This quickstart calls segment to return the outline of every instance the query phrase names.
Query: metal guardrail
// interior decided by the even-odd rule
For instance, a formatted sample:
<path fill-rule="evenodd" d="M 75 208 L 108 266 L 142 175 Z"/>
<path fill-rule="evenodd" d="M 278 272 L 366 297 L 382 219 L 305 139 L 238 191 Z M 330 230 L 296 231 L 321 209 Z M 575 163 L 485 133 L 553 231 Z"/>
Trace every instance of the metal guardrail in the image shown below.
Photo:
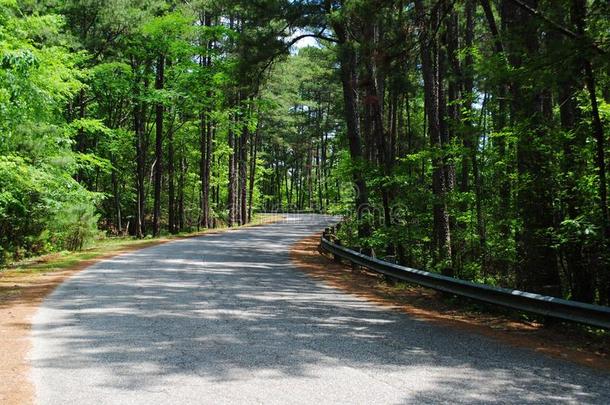
<path fill-rule="evenodd" d="M 610 329 L 610 307 L 589 304 L 521 291 L 502 288 L 481 284 L 403 266 L 388 262 L 368 256 L 332 242 L 327 238 L 329 233 L 325 232 L 321 239 L 320 247 L 325 251 L 332 254 L 337 258 L 341 258 L 387 276 L 437 290 L 509 308 L 580 323 L 603 328 Z"/>

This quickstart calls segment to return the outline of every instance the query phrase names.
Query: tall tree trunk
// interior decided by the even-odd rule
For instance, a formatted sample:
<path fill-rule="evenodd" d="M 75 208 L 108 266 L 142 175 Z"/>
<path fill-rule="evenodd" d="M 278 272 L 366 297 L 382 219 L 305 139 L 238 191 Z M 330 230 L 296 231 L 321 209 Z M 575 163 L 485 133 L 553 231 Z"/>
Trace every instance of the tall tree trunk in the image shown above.
<path fill-rule="evenodd" d="M 186 188 L 185 179 L 185 175 L 188 169 L 186 158 L 184 155 L 184 151 L 181 152 L 180 165 L 179 185 L 178 196 L 178 228 L 181 232 L 185 230 L 185 210 L 184 206 L 185 194 L 185 186 Z"/>
<path fill-rule="evenodd" d="M 169 222 L 168 224 L 170 233 L 176 233 L 176 214 L 175 183 L 175 169 L 174 160 L 175 156 L 174 145 L 174 132 L 170 125 L 170 128 L 167 134 L 168 152 L 167 164 L 168 170 L 167 169 L 168 192 L 168 218 Z"/>
<path fill-rule="evenodd" d="M 162 147 L 163 141 L 163 123 L 164 107 L 161 102 L 157 102 L 155 107 L 156 125 L 155 152 L 154 194 L 153 230 L 153 235 L 157 238 L 160 234 L 161 197 L 162 178 L 163 168 L 163 151 Z M 164 79 L 165 57 L 161 54 L 158 58 L 155 84 L 155 88 L 160 91 L 164 86 Z"/>
<path fill-rule="evenodd" d="M 356 196 L 355 201 L 358 218 L 361 218 L 362 214 L 368 207 L 368 194 L 362 168 L 363 160 L 360 133 L 358 125 L 358 112 L 356 94 L 356 85 L 357 81 L 356 70 L 356 57 L 353 46 L 347 37 L 347 30 L 343 23 L 335 22 L 333 28 L 338 39 L 340 74 L 343 92 L 344 102 L 344 110 L 350 154 L 351 159 L 354 163 L 354 168 L 352 171 L 352 176 L 356 191 Z M 359 236 L 365 237 L 370 235 L 370 227 L 366 224 L 361 222 L 358 230 Z"/>
<path fill-rule="evenodd" d="M 323 115 L 321 106 L 317 111 L 317 128 L 319 136 L 317 145 L 316 150 L 316 178 L 317 184 L 318 206 L 318 212 L 323 212 L 324 205 L 323 194 L 323 189 L 324 163 L 323 159 L 324 137 L 324 131 L 322 125 Z M 321 105 L 321 101 L 319 101 L 319 105 Z"/>
<path fill-rule="evenodd" d="M 601 251 L 607 251 L 610 238 L 610 220 L 608 207 L 606 162 L 605 157 L 605 138 L 603 124 L 600 117 L 595 76 L 590 59 L 585 55 L 580 54 L 581 67 L 585 73 L 584 78 L 591 106 L 591 116 L 593 136 L 596 143 L 596 162 L 598 177 L 598 184 L 599 207 L 601 218 L 602 230 Z M 576 28 L 576 33 L 580 39 L 576 44 L 581 50 L 588 49 L 585 22 L 587 11 L 587 2 L 583 0 L 572 0 L 572 21 Z M 610 273 L 607 262 L 599 273 L 599 281 L 600 301 L 603 305 L 610 303 Z M 584 300 L 592 300 L 594 293 L 590 286 L 591 278 L 590 269 L 585 266 L 579 272 L 581 284 L 575 292 Z"/>
<path fill-rule="evenodd" d="M 564 157 L 562 167 L 565 180 L 563 183 L 565 192 L 564 207 L 564 219 L 576 220 L 581 214 L 582 199 L 578 190 L 578 180 L 585 172 L 585 163 L 578 152 L 585 147 L 586 135 L 579 127 L 578 123 L 581 116 L 576 93 L 585 87 L 581 79 L 584 65 L 580 57 L 577 55 L 565 61 L 558 72 L 560 121 L 563 130 L 572 134 L 572 136 L 566 136 L 563 143 Z M 579 235 L 570 235 L 562 248 L 563 257 L 565 262 L 573 299 L 586 302 L 593 302 L 595 292 L 594 279 L 591 266 L 587 265 L 584 255 L 584 242 Z M 572 1 L 571 20 L 572 25 L 577 25 L 578 15 L 582 10 L 580 6 L 581 0 Z M 558 39 L 565 44 L 568 49 L 573 49 L 572 40 Z M 558 12 L 563 11 L 559 7 Z"/>
<path fill-rule="evenodd" d="M 482 265 L 483 273 L 486 273 L 488 265 L 487 249 L 486 244 L 486 229 L 482 206 L 483 194 L 482 180 L 479 166 L 478 151 L 479 137 L 475 132 L 472 106 L 474 99 L 474 59 L 471 50 L 474 40 L 475 17 L 476 7 L 475 0 L 467 0 L 465 12 L 466 16 L 466 27 L 464 39 L 465 43 L 465 48 L 469 50 L 465 58 L 462 70 L 463 84 L 463 97 L 464 103 L 463 107 L 468 113 L 468 118 L 465 122 L 464 145 L 470 157 L 470 163 L 475 184 L 475 206 L 477 222 L 477 231 L 479 242 L 479 256 L 482 261 Z M 468 165 L 463 166 L 462 180 L 462 191 L 466 193 L 469 189 L 468 178 Z M 482 110 L 482 114 L 484 113 L 487 95 L 485 95 Z"/>
<path fill-rule="evenodd" d="M 213 128 L 211 118 L 208 114 L 208 107 L 203 107 L 200 113 L 200 135 L 199 139 L 200 153 L 200 161 L 199 170 L 201 186 L 201 226 L 205 228 L 210 228 L 213 226 L 210 214 L 210 187 L 212 152 L 212 135 Z M 212 63 L 211 55 L 214 46 L 213 41 L 208 40 L 205 44 L 206 52 L 200 58 L 200 68 L 209 68 Z M 200 18 L 201 24 L 209 28 L 212 24 L 212 17 L 205 12 Z M 206 97 L 211 98 L 211 93 L 209 90 Z"/>
<path fill-rule="evenodd" d="M 248 183 L 249 187 L 248 210 L 248 222 L 252 222 L 252 215 L 254 196 L 254 190 L 256 178 L 257 156 L 258 149 L 259 135 L 260 129 L 257 124 L 257 128 L 251 140 L 250 145 L 250 157 L 249 181 Z"/>
<path fill-rule="evenodd" d="M 241 224 L 246 224 L 248 221 L 247 189 L 248 149 L 249 135 L 249 131 L 247 123 L 245 124 L 240 140 L 239 178 L 240 198 L 240 220 Z"/>
<path fill-rule="evenodd" d="M 122 226 L 122 219 L 120 199 L 119 190 L 119 183 L 116 172 L 116 168 L 114 168 L 116 162 L 113 162 L 113 167 L 111 171 L 111 179 L 113 192 L 113 196 L 115 209 L 116 223 L 117 231 L 117 235 L 121 235 L 123 231 Z"/>
<path fill-rule="evenodd" d="M 441 108 L 441 124 L 441 142 L 445 151 L 450 150 L 452 142 L 462 127 L 461 118 L 461 94 L 464 78 L 461 65 L 458 56 L 460 36 L 457 11 L 450 10 L 445 20 L 445 32 L 442 34 L 445 52 L 440 56 L 439 71 L 441 76 L 440 85 L 441 100 L 439 104 Z M 455 189 L 456 181 L 456 170 L 454 162 L 454 156 L 445 154 L 443 158 L 446 192 L 450 193 Z M 451 240 L 452 266 L 458 274 L 462 267 L 464 246 L 464 238 L 457 238 L 455 232 Z M 454 216 L 450 215 L 450 229 L 464 229 L 465 224 L 459 223 Z M 464 154 L 461 159 L 467 176 L 470 167 L 469 154 Z M 443 78 L 446 73 L 447 82 L 446 100 L 443 90 Z M 462 231 L 456 234 L 461 235 Z"/>
<path fill-rule="evenodd" d="M 517 288 L 557 296 L 561 296 L 561 288 L 557 260 L 549 230 L 554 227 L 553 206 L 551 191 L 551 177 L 549 171 L 549 161 L 551 157 L 538 140 L 546 138 L 544 98 L 543 91 L 538 88 L 536 82 L 527 86 L 521 83 L 513 83 L 512 88 L 512 104 L 513 116 L 516 122 L 528 123 L 527 127 L 520 128 L 517 149 L 517 162 L 520 186 L 517 196 L 518 202 L 518 215 L 522 225 L 517 241 L 517 249 L 520 262 L 517 268 Z M 506 5 L 508 34 L 518 41 L 513 41 L 513 48 L 509 50 L 509 61 L 516 70 L 523 67 L 523 57 L 536 58 L 540 53 L 537 26 L 530 15 L 517 8 L 511 1 Z M 538 0 L 529 0 L 529 5 L 536 8 Z"/>
<path fill-rule="evenodd" d="M 432 148 L 441 151 L 443 147 L 442 142 L 443 121 L 442 110 L 442 84 L 440 68 L 440 55 L 439 46 L 433 28 L 440 23 L 440 7 L 435 7 L 430 20 L 427 22 L 423 1 L 416 0 L 415 4 L 419 26 L 422 32 L 420 46 L 424 84 L 424 101 L 428 119 L 428 131 Z M 436 245 L 436 262 L 441 266 L 445 274 L 452 274 L 452 258 L 450 220 L 447 205 L 447 190 L 445 164 L 442 157 L 436 156 L 432 158 L 433 170 L 432 188 L 435 198 L 433 207 L 434 230 Z"/>
<path fill-rule="evenodd" d="M 213 146 L 213 141 L 215 134 L 215 125 L 209 120 L 207 121 L 206 138 L 206 149 L 207 157 L 205 161 L 205 171 L 206 189 L 207 204 L 206 202 L 207 216 L 206 227 L 210 228 L 214 227 L 214 219 L 212 218 L 210 205 L 209 200 L 209 191 L 212 174 Z"/>
<path fill-rule="evenodd" d="M 205 228 L 211 228 L 210 207 L 210 181 L 211 171 L 212 149 L 212 135 L 213 127 L 206 113 L 202 111 L 200 114 L 200 137 L 199 141 L 200 147 L 200 165 L 199 170 L 201 186 L 201 226 Z"/>
<path fill-rule="evenodd" d="M 331 155 L 331 161 L 327 165 L 328 147 L 328 134 L 325 130 L 323 137 L 322 156 L 322 161 L 324 177 L 324 183 L 325 205 L 326 210 L 330 204 L 329 185 L 330 170 L 331 170 L 333 164 L 332 160 L 333 160 Z M 340 190 L 336 190 L 337 194 Z"/>
<path fill-rule="evenodd" d="M 313 178 L 312 174 L 313 158 L 313 147 L 311 138 L 308 139 L 307 154 L 306 170 L 307 192 L 307 208 L 310 212 L 312 210 L 313 192 Z"/>
<path fill-rule="evenodd" d="M 235 184 L 236 180 L 235 165 L 236 158 L 235 153 L 235 145 L 237 141 L 234 131 L 231 129 L 229 132 L 228 138 L 230 153 L 229 157 L 228 180 L 228 226 L 232 227 L 236 221 L 236 195 Z"/>
<path fill-rule="evenodd" d="M 498 228 L 499 240 L 507 241 L 513 239 L 513 234 L 510 223 L 513 217 L 512 188 L 509 178 L 511 169 L 509 164 L 510 160 L 509 145 L 505 137 L 501 136 L 494 139 L 494 145 L 497 150 L 498 160 L 501 164 L 498 169 L 498 205 L 495 213 L 499 224 Z M 498 84 L 496 100 L 497 106 L 493 121 L 495 131 L 501 133 L 505 130 L 508 120 L 508 103 L 510 82 L 505 81 Z M 487 21 L 488 27 L 494 41 L 494 49 L 497 55 L 501 57 L 504 63 L 509 64 L 505 54 L 504 46 L 489 0 L 480 0 Z M 511 263 L 507 248 L 496 261 L 494 265 L 501 277 L 507 281 Z M 503 1 L 501 5 L 501 19 L 503 33 L 508 30 L 507 23 L 510 12 L 507 8 L 507 2 Z"/>
<path fill-rule="evenodd" d="M 591 65 L 589 61 L 585 61 L 585 77 L 591 105 L 591 110 L 593 133 L 596 143 L 596 161 L 599 183 L 599 203 L 602 220 L 604 238 L 610 239 L 610 222 L 608 206 L 607 187 L 607 180 L 605 156 L 605 141 L 604 130 L 600 115 L 596 92 L 596 83 L 594 73 Z"/>
<path fill-rule="evenodd" d="M 372 139 L 375 152 L 373 161 L 380 167 L 384 176 L 389 177 L 393 166 L 389 144 L 384 126 L 384 85 L 384 78 L 378 62 L 381 45 L 381 28 L 380 17 L 375 13 L 366 17 L 363 46 L 363 54 L 365 69 L 365 75 L 363 79 L 366 106 L 370 115 L 369 120 L 372 127 Z M 388 226 L 391 222 L 391 214 L 390 210 L 391 198 L 390 186 L 382 183 L 380 190 L 382 201 L 384 221 Z M 388 254 L 393 254 L 392 248 L 388 247 Z"/>
<path fill-rule="evenodd" d="M 144 108 L 143 103 L 140 99 L 140 84 L 138 80 L 135 86 L 135 101 L 133 112 L 136 153 L 136 188 L 137 202 L 136 211 L 135 234 L 138 239 L 144 237 L 145 227 L 144 219 L 145 217 L 145 188 L 146 152 L 145 147 L 146 143 L 144 139 L 145 135 Z M 136 65 L 133 69 L 139 69 Z"/>

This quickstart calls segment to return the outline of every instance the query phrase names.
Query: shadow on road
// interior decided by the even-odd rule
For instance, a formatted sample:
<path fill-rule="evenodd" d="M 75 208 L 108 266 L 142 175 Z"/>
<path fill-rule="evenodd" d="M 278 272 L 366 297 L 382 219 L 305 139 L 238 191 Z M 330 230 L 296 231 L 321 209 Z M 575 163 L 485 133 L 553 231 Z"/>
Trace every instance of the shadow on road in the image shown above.
<path fill-rule="evenodd" d="M 65 390 L 96 386 L 95 390 L 142 391 L 166 390 L 171 383 L 212 388 L 243 400 L 258 388 L 263 388 L 279 402 L 293 397 L 298 403 L 336 397 L 364 404 L 374 397 L 383 402 L 421 403 L 442 401 L 480 403 L 568 402 L 607 403 L 610 393 L 609 375 L 550 359 L 526 350 L 502 346 L 485 338 L 415 320 L 403 314 L 389 311 L 319 284 L 291 267 L 287 249 L 292 243 L 324 226 L 324 218 L 308 223 L 285 223 L 170 243 L 104 261 L 67 282 L 48 299 L 34 321 L 34 378 L 40 393 L 59 393 L 67 373 L 73 373 L 77 386 Z"/>

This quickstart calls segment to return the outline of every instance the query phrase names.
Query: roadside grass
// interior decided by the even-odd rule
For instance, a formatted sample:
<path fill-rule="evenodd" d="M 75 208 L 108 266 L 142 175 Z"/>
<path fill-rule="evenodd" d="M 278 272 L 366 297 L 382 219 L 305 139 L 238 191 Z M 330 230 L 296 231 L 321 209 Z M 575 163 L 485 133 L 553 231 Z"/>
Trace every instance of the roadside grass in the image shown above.
<path fill-rule="evenodd" d="M 96 260 L 139 249 L 157 245 L 173 240 L 183 239 L 227 231 L 227 230 L 273 223 L 281 219 L 281 215 L 273 214 L 259 214 L 254 216 L 253 220 L 248 224 L 238 227 L 229 228 L 225 226 L 197 231 L 163 235 L 159 238 L 153 238 L 149 237 L 142 239 L 130 237 L 107 237 L 96 240 L 89 246 L 80 251 L 64 251 L 31 258 L 11 264 L 6 267 L 0 269 L 0 301 L 19 295 L 20 291 L 25 287 L 35 283 L 41 276 L 59 272 L 73 270 L 83 265 L 91 264 Z"/>

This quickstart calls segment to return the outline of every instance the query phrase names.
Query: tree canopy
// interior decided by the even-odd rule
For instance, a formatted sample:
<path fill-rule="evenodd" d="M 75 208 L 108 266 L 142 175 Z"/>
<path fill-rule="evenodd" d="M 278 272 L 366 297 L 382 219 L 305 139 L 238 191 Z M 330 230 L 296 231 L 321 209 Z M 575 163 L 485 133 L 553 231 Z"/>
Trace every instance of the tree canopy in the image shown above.
<path fill-rule="evenodd" d="M 0 0 L 0 264 L 61 249 L 79 249 L 101 234 L 142 237 L 248 223 L 256 211 L 324 212 L 345 216 L 339 236 L 344 243 L 380 257 L 456 277 L 607 305 L 610 301 L 610 226 L 607 167 L 610 112 L 610 4 L 600 0 L 262 0 L 182 1 Z"/>

